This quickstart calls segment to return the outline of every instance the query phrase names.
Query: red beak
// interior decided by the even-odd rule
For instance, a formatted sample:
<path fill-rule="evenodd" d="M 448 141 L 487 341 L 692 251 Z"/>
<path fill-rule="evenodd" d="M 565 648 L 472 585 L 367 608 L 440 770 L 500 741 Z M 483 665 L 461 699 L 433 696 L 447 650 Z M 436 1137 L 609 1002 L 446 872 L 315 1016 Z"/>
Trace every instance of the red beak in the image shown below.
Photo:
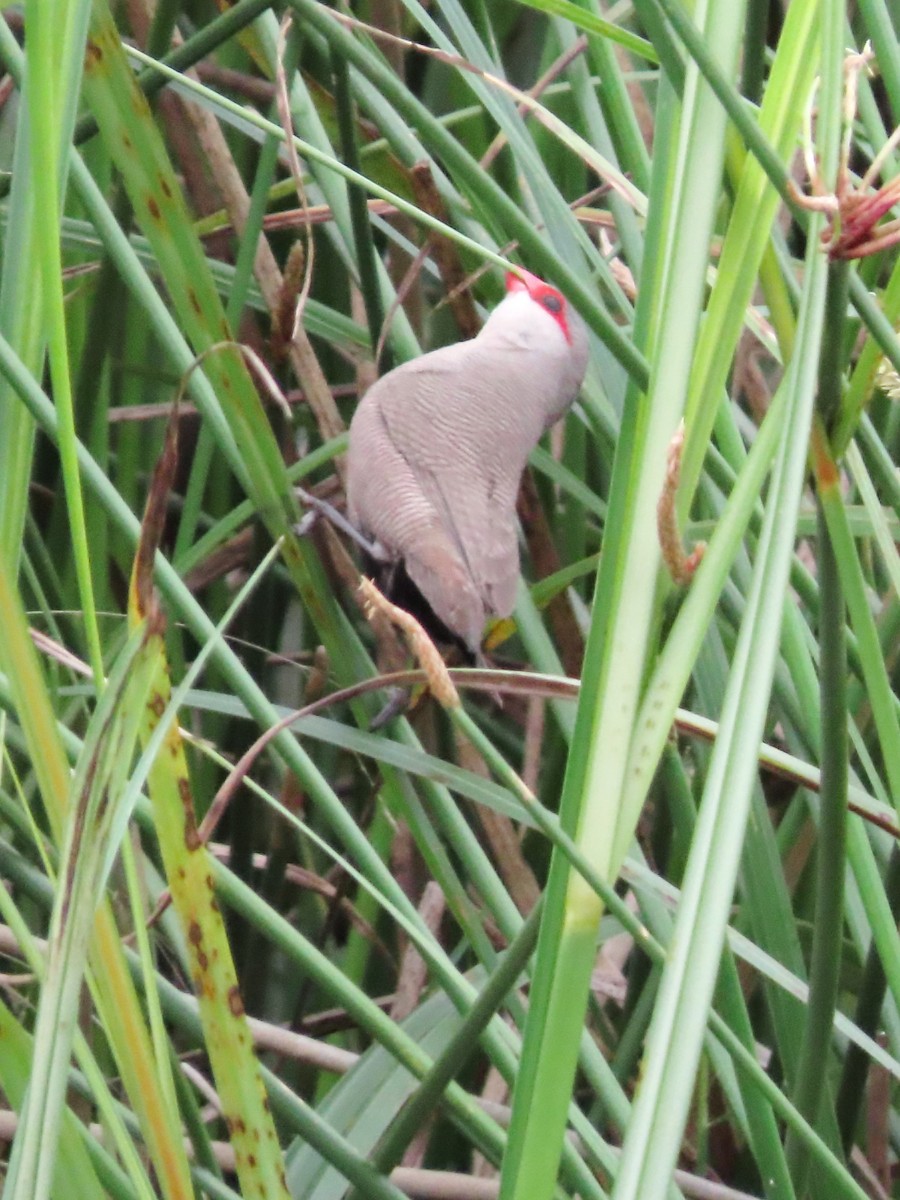
<path fill-rule="evenodd" d="M 518 267 L 507 272 L 505 278 L 505 286 L 508 293 L 519 291 L 532 291 L 537 287 L 544 286 L 544 281 L 537 276 L 523 268 Z"/>

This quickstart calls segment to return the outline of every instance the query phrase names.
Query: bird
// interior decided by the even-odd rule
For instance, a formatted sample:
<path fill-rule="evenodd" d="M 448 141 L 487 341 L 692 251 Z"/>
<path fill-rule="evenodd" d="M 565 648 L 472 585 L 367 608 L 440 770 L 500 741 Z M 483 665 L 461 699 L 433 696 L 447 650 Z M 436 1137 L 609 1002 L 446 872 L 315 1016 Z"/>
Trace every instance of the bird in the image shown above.
<path fill-rule="evenodd" d="M 347 517 L 368 547 L 369 565 L 388 597 L 420 619 L 432 636 L 458 644 L 466 656 L 482 662 L 481 643 L 487 618 L 512 614 L 520 567 L 516 510 L 517 491 L 529 456 L 543 434 L 565 414 L 580 392 L 588 360 L 588 334 L 583 320 L 559 289 L 518 267 L 505 275 L 506 294 L 474 338 L 428 352 L 391 370 L 370 387 L 358 405 L 350 425 L 346 475 Z"/>

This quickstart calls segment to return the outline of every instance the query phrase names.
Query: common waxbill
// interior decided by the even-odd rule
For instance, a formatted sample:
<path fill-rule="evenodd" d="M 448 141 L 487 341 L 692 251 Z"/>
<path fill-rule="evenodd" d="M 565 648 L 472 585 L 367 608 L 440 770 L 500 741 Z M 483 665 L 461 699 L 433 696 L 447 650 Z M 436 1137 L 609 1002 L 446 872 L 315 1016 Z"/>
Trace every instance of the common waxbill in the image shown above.
<path fill-rule="evenodd" d="M 516 511 L 517 490 L 530 453 L 540 438 L 572 405 L 585 375 L 589 343 L 585 324 L 558 290 L 522 269 L 506 276 L 506 295 L 474 339 L 432 351 L 387 373 L 366 392 L 350 425 L 347 467 L 347 499 L 349 520 L 370 541 L 389 594 L 421 616 L 421 605 L 409 591 L 420 593 L 440 624 L 471 653 L 478 656 L 487 616 L 507 617 L 513 609 L 519 568 Z"/>

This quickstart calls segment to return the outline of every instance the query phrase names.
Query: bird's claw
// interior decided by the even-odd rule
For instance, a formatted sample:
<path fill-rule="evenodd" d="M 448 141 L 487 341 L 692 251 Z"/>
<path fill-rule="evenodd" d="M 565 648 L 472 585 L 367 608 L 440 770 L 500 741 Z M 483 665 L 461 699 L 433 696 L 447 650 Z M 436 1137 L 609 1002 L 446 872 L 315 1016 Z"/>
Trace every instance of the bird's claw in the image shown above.
<path fill-rule="evenodd" d="M 294 533 L 299 537 L 305 537 L 309 535 L 320 518 L 320 514 L 317 509 L 312 508 L 305 514 L 301 520 L 294 525 Z"/>
<path fill-rule="evenodd" d="M 389 690 L 387 702 L 369 724 L 369 731 L 374 732 L 382 728 L 395 718 L 404 714 L 409 706 L 409 697 L 406 688 L 395 687 Z"/>
<path fill-rule="evenodd" d="M 298 486 L 295 490 L 299 499 L 309 510 L 295 527 L 295 531 L 298 536 L 306 536 L 321 517 L 325 517 L 337 529 L 341 530 L 365 552 L 376 559 L 380 558 L 377 550 L 369 540 L 362 535 L 352 522 L 327 501 L 320 498 Z"/>

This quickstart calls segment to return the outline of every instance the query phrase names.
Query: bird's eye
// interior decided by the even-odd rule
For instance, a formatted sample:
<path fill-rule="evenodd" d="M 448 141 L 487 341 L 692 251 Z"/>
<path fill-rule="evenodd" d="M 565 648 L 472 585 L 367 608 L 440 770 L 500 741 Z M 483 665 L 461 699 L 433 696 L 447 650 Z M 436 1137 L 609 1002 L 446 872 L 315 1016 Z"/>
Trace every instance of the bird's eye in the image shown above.
<path fill-rule="evenodd" d="M 541 304 L 546 310 L 554 314 L 558 314 L 562 312 L 563 303 L 560 297 L 554 293 L 548 292 L 541 297 Z"/>

